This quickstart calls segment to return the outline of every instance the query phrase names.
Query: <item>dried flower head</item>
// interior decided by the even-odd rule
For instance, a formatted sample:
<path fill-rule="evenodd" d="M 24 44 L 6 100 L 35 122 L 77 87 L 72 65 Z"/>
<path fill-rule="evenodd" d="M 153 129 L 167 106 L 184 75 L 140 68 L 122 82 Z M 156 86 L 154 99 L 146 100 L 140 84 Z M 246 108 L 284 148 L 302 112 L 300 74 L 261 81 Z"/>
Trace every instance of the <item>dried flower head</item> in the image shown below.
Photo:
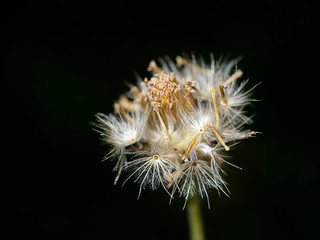
<path fill-rule="evenodd" d="M 178 56 L 175 63 L 169 59 L 160 59 L 161 67 L 157 66 L 154 60 L 150 62 L 148 69 L 153 75 L 150 79 L 140 80 L 138 86 L 132 86 L 129 92 L 125 95 L 121 96 L 114 106 L 115 114 L 104 115 L 100 113 L 96 115 L 97 119 L 96 125 L 105 142 L 112 147 L 107 157 L 116 160 L 115 170 L 119 172 L 114 183 L 118 181 L 121 171 L 125 170 L 128 175 L 124 183 L 131 178 L 140 185 L 139 196 L 142 190 L 148 187 L 152 189 L 164 188 L 172 198 L 175 194 L 185 198 L 185 202 L 192 196 L 196 194 L 208 199 L 209 207 L 209 190 L 214 189 L 227 195 L 229 194 L 224 177 L 225 173 L 223 169 L 226 164 L 237 167 L 225 160 L 225 153 L 230 150 L 237 141 L 255 136 L 257 132 L 243 129 L 245 125 L 251 122 L 251 117 L 246 115 L 245 107 L 255 100 L 250 98 L 253 88 L 245 90 L 248 80 L 240 83 L 238 79 L 242 78 L 243 72 L 236 68 L 236 61 L 217 64 L 212 57 L 210 65 L 205 64 L 203 60 L 197 61 L 194 57 L 190 60 Z"/>

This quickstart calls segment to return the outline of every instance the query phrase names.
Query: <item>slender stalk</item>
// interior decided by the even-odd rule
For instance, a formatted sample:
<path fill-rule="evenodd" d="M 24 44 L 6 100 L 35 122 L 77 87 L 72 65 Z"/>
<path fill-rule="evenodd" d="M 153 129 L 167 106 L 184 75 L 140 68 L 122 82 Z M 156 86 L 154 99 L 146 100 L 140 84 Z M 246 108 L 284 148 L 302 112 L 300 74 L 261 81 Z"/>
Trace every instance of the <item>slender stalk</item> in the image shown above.
<path fill-rule="evenodd" d="M 190 236 L 190 240 L 204 240 L 204 231 L 202 219 L 201 215 L 200 202 L 199 197 L 196 195 L 189 199 L 189 200 L 187 204 L 187 211 L 189 226 Z"/>

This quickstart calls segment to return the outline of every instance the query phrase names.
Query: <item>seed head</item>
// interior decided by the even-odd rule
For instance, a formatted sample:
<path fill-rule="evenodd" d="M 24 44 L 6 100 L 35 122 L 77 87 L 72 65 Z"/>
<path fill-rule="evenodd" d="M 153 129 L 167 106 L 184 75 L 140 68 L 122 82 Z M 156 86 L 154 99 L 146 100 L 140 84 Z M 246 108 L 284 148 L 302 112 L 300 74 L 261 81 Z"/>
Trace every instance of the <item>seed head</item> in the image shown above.
<path fill-rule="evenodd" d="M 250 98 L 253 88 L 245 90 L 248 80 L 240 82 L 243 72 L 237 68 L 233 70 L 236 65 L 236 61 L 217 64 L 213 58 L 208 66 L 203 60 L 197 61 L 194 56 L 190 59 L 177 57 L 176 65 L 170 58 L 160 59 L 161 67 L 157 66 L 156 61 L 151 61 L 148 69 L 152 74 L 151 79 L 139 80 L 138 86 L 132 86 L 127 94 L 121 96 L 114 106 L 115 114 L 104 115 L 100 113 L 96 115 L 97 119 L 96 126 L 102 136 L 102 140 L 110 145 L 111 149 L 106 159 L 111 158 L 116 161 L 115 169 L 118 173 L 115 182 L 119 179 L 121 173 L 124 169 L 127 175 L 124 183 L 131 179 L 139 185 L 139 197 L 142 190 L 149 188 L 153 190 L 160 188 L 164 188 L 172 198 L 176 195 L 185 198 L 185 202 L 192 196 L 196 194 L 207 199 L 209 207 L 209 190 L 216 189 L 219 193 L 229 194 L 224 178 L 225 174 L 224 165 L 236 166 L 225 160 L 225 154 L 240 140 L 255 136 L 257 132 L 245 129 L 244 126 L 252 121 L 245 111 L 245 107 L 255 100 Z"/>

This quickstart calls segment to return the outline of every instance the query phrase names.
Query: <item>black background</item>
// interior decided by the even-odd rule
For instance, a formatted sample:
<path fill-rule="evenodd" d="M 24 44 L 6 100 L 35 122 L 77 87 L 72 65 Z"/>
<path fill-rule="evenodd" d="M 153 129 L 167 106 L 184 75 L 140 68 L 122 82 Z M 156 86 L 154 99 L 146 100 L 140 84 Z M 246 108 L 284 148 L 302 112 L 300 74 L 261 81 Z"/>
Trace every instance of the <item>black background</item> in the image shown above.
<path fill-rule="evenodd" d="M 188 228 L 182 200 L 175 199 L 169 206 L 169 196 L 163 191 L 144 191 L 137 201 L 138 187 L 133 183 L 113 185 L 112 163 L 100 161 L 108 149 L 100 143 L 98 134 L 92 131 L 90 124 L 96 112 L 111 113 L 114 100 L 127 89 L 125 81 L 135 83 L 134 71 L 143 76 L 149 76 L 146 69 L 150 60 L 167 55 L 173 58 L 183 52 L 201 55 L 208 60 L 211 52 L 216 56 L 243 57 L 238 66 L 244 71 L 244 79 L 249 77 L 251 86 L 261 82 L 253 97 L 263 100 L 250 109 L 255 121 L 251 128 L 264 134 L 241 143 L 232 153 L 232 161 L 244 170 L 229 169 L 230 198 L 212 193 L 210 211 L 203 200 L 203 209 L 207 239 L 310 239 L 318 230 L 316 199 L 318 188 L 316 134 L 317 129 L 316 84 L 318 80 L 315 52 L 316 15 L 311 12 L 316 7 L 306 1 L 294 2 L 224 2 L 213 1 L 209 3 L 195 1 L 178 3 L 157 1 L 139 5 L 135 2 L 127 3 L 119 0 L 111 5 L 107 1 L 101 2 L 58 1 L 41 3 L 34 1 L 27 1 L 23 3 L 12 2 L 2 6 L 1 14 L 3 49 L 1 56 L 2 111 L 4 151 L 1 163 L 2 187 L 2 215 L 3 221 L 1 239 L 98 239 L 188 239 Z"/>

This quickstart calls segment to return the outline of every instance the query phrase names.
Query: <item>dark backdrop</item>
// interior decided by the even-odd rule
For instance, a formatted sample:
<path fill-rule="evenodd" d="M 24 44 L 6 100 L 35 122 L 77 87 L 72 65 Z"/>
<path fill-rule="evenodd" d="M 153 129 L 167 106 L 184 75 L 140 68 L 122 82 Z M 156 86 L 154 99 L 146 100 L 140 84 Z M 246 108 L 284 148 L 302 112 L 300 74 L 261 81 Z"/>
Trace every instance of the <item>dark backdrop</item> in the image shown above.
<path fill-rule="evenodd" d="M 231 153 L 233 162 L 244 170 L 230 169 L 228 180 L 232 194 L 230 198 L 211 193 L 211 210 L 203 203 L 207 239 L 271 239 L 278 237 L 285 239 L 309 239 L 317 231 L 316 198 L 318 178 L 316 164 L 316 140 L 311 139 L 317 132 L 317 108 L 311 105 L 317 101 L 316 90 L 317 68 L 313 57 L 315 39 L 312 34 L 319 30 L 314 23 L 316 16 L 312 12 L 313 6 L 305 1 L 236 3 L 213 1 L 209 3 L 185 1 L 175 6 L 169 2 L 151 2 L 139 5 L 122 1 L 111 4 L 104 2 L 55 1 L 43 3 L 27 1 L 23 3 L 11 2 L 3 6 L 1 17 L 3 48 L 1 56 L 2 111 L 4 151 L 1 158 L 2 186 L 2 215 L 3 221 L 1 239 L 77 239 L 188 239 L 188 231 L 183 202 L 176 199 L 169 205 L 169 196 L 163 191 L 144 191 L 137 201 L 138 187 L 130 182 L 123 187 L 113 185 L 114 175 L 111 162 L 99 162 L 107 151 L 89 124 L 93 120 L 96 112 L 111 113 L 114 100 L 127 89 L 125 81 L 135 83 L 134 71 L 148 77 L 146 69 L 150 60 L 166 55 L 172 58 L 184 52 L 201 55 L 208 60 L 211 52 L 216 56 L 243 57 L 238 67 L 244 71 L 244 78 L 249 78 L 251 86 L 261 82 L 255 93 L 255 98 L 262 99 L 249 111 L 256 114 L 251 128 L 263 133 L 257 137 L 243 142 Z"/>

